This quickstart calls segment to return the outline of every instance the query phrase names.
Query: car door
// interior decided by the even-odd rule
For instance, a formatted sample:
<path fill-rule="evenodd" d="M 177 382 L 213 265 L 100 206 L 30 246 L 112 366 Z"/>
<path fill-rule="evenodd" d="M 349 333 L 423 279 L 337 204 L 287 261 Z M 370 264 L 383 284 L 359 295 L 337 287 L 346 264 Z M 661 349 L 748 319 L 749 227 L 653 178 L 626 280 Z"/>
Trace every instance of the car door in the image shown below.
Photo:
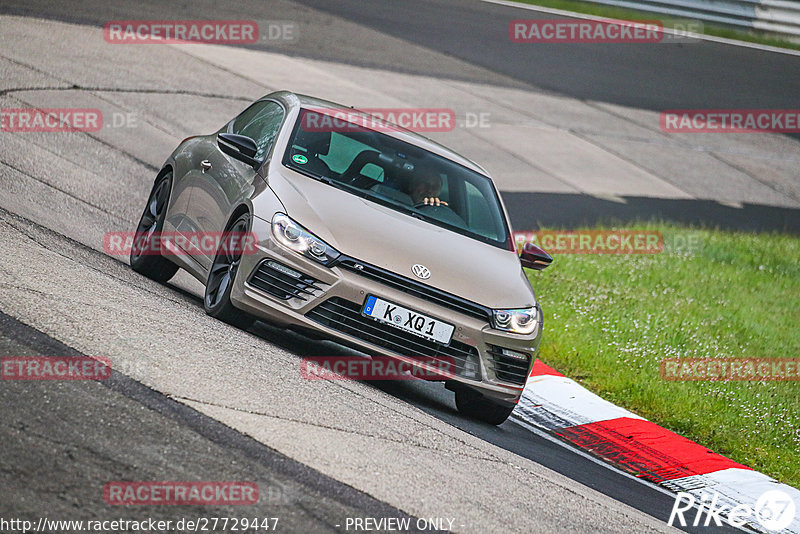
<path fill-rule="evenodd" d="M 206 157 L 200 161 L 200 173 L 193 184 L 188 210 L 189 216 L 199 231 L 205 234 L 222 232 L 233 207 L 252 193 L 257 171 L 254 167 L 224 153 L 216 141 L 207 148 Z M 253 104 L 228 125 L 227 132 L 247 136 L 254 140 L 258 148 L 255 159 L 264 160 L 270 157 L 273 144 L 285 116 L 284 108 L 275 101 L 263 100 Z M 192 255 L 206 269 L 210 268 L 215 251 L 201 250 Z"/>
<path fill-rule="evenodd" d="M 200 162 L 206 158 L 214 136 L 195 136 L 185 140 L 181 149 L 176 153 L 173 171 L 173 183 L 170 204 L 165 220 L 163 230 L 166 235 L 175 232 L 189 235 L 197 230 L 188 215 L 189 204 L 193 185 L 201 174 Z M 174 244 L 181 248 L 185 240 L 176 240 Z"/>

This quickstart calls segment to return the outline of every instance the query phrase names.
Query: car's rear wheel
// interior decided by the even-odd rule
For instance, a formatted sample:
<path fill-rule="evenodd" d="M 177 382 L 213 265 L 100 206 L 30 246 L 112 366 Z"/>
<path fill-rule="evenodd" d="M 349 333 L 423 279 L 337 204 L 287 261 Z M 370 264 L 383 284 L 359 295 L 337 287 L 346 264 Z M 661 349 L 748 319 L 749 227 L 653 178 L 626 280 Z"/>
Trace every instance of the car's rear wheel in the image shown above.
<path fill-rule="evenodd" d="M 172 181 L 172 173 L 168 172 L 161 177 L 152 188 L 148 201 L 137 227 L 130 255 L 130 264 L 133 270 L 160 283 L 166 282 L 175 275 L 179 267 L 164 257 L 159 252 L 159 242 L 167 210 Z"/>
<path fill-rule="evenodd" d="M 223 235 L 206 283 L 204 302 L 204 307 L 207 314 L 228 323 L 241 328 L 247 328 L 253 324 L 255 318 L 245 312 L 234 307 L 230 300 L 230 296 L 240 263 L 242 251 L 240 246 L 234 244 L 242 241 L 236 237 L 240 237 L 249 231 L 250 217 L 248 213 L 243 213 L 231 223 Z"/>
<path fill-rule="evenodd" d="M 500 405 L 489 400 L 478 393 L 466 388 L 460 388 L 455 391 L 455 397 L 456 405 L 460 413 L 466 416 L 494 425 L 500 425 L 509 417 L 515 407 L 512 406 Z"/>

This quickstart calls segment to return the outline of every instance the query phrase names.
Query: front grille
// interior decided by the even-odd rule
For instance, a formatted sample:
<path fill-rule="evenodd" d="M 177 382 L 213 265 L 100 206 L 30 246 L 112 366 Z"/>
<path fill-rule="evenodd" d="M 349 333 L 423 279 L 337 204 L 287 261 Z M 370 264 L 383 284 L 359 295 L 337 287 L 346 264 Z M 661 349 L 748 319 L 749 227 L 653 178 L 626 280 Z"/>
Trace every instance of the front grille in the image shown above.
<path fill-rule="evenodd" d="M 444 368 L 449 368 L 452 364 L 454 374 L 478 380 L 480 376 L 477 348 L 454 340 L 447 346 L 414 335 L 364 316 L 361 313 L 361 306 L 339 297 L 333 297 L 314 308 L 306 315 L 309 319 L 337 331 L 347 334 L 365 342 L 387 349 L 399 355 L 410 357 L 423 357 L 427 363 L 433 360 L 445 364 Z"/>
<path fill-rule="evenodd" d="M 404 277 L 376 266 L 361 262 L 349 257 L 341 257 L 337 262 L 338 266 L 373 280 L 421 299 L 488 322 L 492 317 L 491 309 L 481 305 Z"/>
<path fill-rule="evenodd" d="M 273 260 L 264 260 L 254 270 L 247 281 L 250 285 L 283 300 L 295 298 L 305 301 L 310 296 L 314 296 L 316 292 L 322 292 L 321 288 L 317 286 L 318 280 L 304 274 Z"/>
<path fill-rule="evenodd" d="M 502 353 L 502 348 L 494 345 L 489 345 L 488 352 L 490 356 L 488 367 L 494 370 L 495 375 L 498 380 L 515 384 L 522 385 L 526 383 L 530 366 L 530 355 L 527 355 L 527 360 L 523 360 L 508 356 Z"/>

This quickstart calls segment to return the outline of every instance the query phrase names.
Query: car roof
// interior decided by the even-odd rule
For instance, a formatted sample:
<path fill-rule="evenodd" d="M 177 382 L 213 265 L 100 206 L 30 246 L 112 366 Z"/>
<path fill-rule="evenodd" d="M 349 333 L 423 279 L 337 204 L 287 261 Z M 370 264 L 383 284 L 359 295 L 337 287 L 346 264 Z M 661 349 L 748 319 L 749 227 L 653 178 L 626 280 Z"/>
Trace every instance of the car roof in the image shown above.
<path fill-rule="evenodd" d="M 449 159 L 485 176 L 490 177 L 489 173 L 482 167 L 476 163 L 446 147 L 424 136 L 349 106 L 306 95 L 294 93 L 289 91 L 278 91 L 265 96 L 264 99 L 274 99 L 283 102 L 288 108 L 301 107 L 309 107 L 334 110 L 344 110 L 357 116 L 369 117 L 371 121 L 392 126 L 392 128 L 381 132 L 387 135 L 409 143 Z"/>

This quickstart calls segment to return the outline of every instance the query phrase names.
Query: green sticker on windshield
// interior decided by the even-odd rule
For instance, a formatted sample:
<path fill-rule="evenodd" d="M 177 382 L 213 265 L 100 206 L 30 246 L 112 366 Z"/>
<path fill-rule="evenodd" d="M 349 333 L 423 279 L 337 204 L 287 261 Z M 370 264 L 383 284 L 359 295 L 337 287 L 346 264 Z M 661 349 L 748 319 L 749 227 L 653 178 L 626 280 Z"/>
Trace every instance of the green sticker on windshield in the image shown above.
<path fill-rule="evenodd" d="M 306 164 L 308 160 L 305 156 L 298 154 L 292 156 L 292 160 L 296 163 L 299 164 Z"/>

